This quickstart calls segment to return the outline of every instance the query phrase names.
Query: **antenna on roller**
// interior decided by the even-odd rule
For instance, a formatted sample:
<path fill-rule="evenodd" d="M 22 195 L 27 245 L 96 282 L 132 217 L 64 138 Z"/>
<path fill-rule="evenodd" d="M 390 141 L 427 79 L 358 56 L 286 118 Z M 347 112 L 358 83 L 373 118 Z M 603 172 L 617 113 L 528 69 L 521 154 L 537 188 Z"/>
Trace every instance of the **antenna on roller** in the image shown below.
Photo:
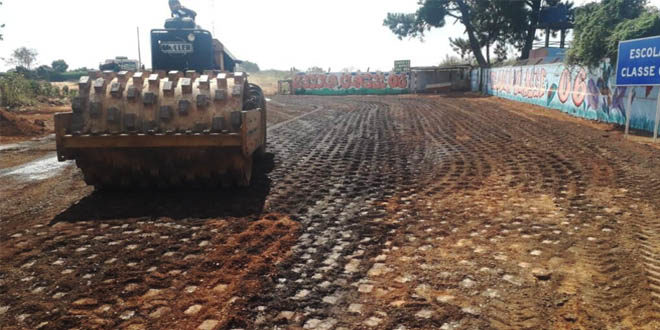
<path fill-rule="evenodd" d="M 211 19 L 212 27 L 211 25 L 212 31 L 212 35 L 214 36 L 216 35 L 215 26 L 215 1 L 213 0 L 209 0 L 210 4 Z"/>

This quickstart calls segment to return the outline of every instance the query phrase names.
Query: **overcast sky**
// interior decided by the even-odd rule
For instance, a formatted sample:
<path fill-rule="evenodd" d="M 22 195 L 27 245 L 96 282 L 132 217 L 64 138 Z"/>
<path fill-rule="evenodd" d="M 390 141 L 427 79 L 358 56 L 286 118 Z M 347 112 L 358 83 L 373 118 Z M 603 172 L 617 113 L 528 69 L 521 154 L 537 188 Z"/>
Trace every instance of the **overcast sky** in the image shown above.
<path fill-rule="evenodd" d="M 419 0 L 183 0 L 181 4 L 197 11 L 197 23 L 211 31 L 239 59 L 256 62 L 263 69 L 288 69 L 294 66 L 299 69 L 318 66 L 335 71 L 350 67 L 363 70 L 390 70 L 395 59 L 412 59 L 412 66 L 437 65 L 447 54 L 454 55 L 447 39 L 464 35 L 463 25 L 449 21 L 446 27 L 430 31 L 423 42 L 417 39 L 400 41 L 382 24 L 387 12 L 415 12 Z M 13 49 L 23 46 L 36 49 L 39 53 L 38 64 L 50 64 L 53 60 L 64 59 L 73 69 L 84 66 L 95 68 L 105 59 L 119 56 L 138 57 L 136 27 L 140 29 L 143 62 L 149 67 L 150 61 L 149 31 L 153 28 L 161 28 L 169 13 L 167 0 L 0 0 L 0 23 L 5 23 L 4 41 L 0 41 L 0 57 L 8 57 Z M 0 71 L 8 68 L 4 61 L 0 61 Z M 660 0 L 650 1 L 660 6 Z M 576 0 L 582 4 L 588 0 Z"/>

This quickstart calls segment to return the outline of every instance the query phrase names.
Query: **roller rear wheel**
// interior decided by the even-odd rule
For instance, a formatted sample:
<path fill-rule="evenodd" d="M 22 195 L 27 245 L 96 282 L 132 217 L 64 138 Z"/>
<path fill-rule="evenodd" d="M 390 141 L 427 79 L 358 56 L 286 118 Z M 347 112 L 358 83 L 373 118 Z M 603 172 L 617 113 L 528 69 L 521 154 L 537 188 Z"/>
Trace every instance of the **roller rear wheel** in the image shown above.
<path fill-rule="evenodd" d="M 260 147 L 255 151 L 254 155 L 258 158 L 260 158 L 264 156 L 266 152 L 267 132 L 267 106 L 265 97 L 261 88 L 255 84 L 249 83 L 248 84 L 245 95 L 244 104 L 244 110 L 262 109 L 262 129 L 264 133 L 262 143 Z"/>

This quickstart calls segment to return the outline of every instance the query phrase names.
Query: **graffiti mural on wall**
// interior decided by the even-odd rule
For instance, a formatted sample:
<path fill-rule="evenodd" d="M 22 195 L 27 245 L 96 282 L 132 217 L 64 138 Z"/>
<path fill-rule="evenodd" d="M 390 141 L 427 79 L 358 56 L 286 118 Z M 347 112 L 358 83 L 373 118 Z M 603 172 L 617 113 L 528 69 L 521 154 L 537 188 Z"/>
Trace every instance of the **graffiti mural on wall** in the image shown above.
<path fill-rule="evenodd" d="M 612 66 L 606 63 L 597 68 L 591 70 L 581 67 L 571 67 L 561 63 L 555 63 L 532 66 L 504 67 L 488 69 L 485 75 L 486 89 L 487 93 L 493 95 L 561 110 L 579 117 L 624 125 L 627 113 L 625 106 L 627 95 L 633 93 L 633 110 L 631 114 L 631 127 L 645 130 L 652 131 L 655 119 L 656 102 L 659 88 L 645 87 L 636 88 L 616 87 L 614 74 Z M 473 82 L 473 89 L 478 90 L 478 85 Z M 471 77 L 478 79 L 478 72 Z"/>
<path fill-rule="evenodd" d="M 295 76 L 293 80 L 293 88 L 296 94 L 320 95 L 377 94 L 401 94 L 409 92 L 409 75 L 406 73 L 378 73 L 302 73 Z"/>

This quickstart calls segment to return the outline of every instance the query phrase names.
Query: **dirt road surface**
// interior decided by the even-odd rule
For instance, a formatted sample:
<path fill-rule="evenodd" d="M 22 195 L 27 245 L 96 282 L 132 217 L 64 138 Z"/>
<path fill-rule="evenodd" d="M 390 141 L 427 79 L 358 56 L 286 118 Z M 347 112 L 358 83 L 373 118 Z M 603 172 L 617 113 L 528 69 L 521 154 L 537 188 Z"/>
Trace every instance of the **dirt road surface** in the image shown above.
<path fill-rule="evenodd" d="M 74 163 L 55 163 L 53 137 L 0 146 L 0 327 L 6 329 L 38 328 L 171 329 L 515 329 L 660 329 L 660 148 L 623 139 L 620 132 L 608 126 L 575 119 L 554 111 L 492 98 L 451 96 L 306 97 L 278 96 L 269 101 L 269 156 L 259 164 L 251 190 L 129 193 L 99 193 L 86 186 Z"/>

